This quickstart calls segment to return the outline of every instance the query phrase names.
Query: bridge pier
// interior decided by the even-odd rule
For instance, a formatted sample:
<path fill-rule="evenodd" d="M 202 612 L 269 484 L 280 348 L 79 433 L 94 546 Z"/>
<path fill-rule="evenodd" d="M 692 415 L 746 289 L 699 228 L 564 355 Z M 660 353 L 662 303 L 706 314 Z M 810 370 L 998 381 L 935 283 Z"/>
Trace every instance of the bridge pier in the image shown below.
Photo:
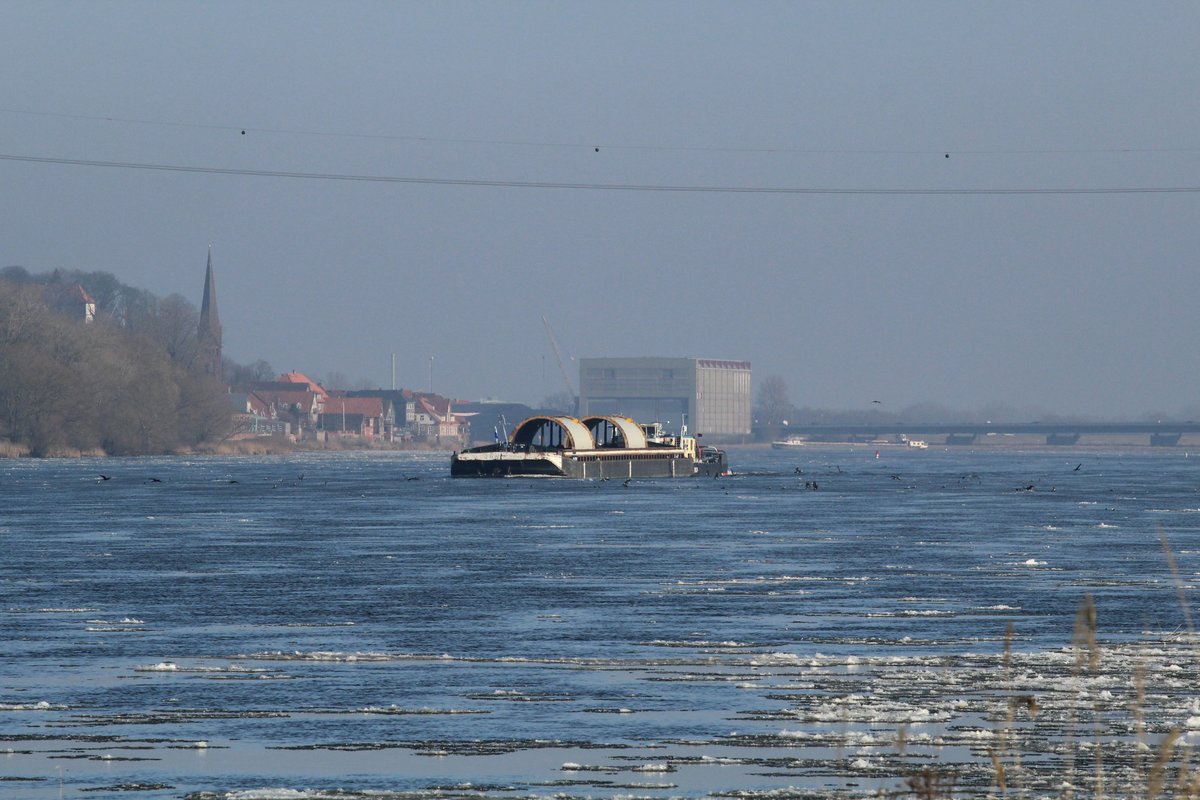
<path fill-rule="evenodd" d="M 1046 436 L 1046 444 L 1057 446 L 1068 446 L 1077 444 L 1080 438 L 1080 434 L 1068 434 L 1054 433 Z"/>

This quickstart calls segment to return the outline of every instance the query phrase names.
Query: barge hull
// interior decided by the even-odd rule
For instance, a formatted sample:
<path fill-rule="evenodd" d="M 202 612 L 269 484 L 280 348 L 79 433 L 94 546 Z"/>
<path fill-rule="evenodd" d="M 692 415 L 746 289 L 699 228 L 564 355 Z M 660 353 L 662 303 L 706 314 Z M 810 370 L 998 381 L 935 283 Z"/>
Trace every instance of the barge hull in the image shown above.
<path fill-rule="evenodd" d="M 680 456 L 648 457 L 644 455 L 621 457 L 564 452 L 552 456 L 540 457 L 523 454 L 501 453 L 482 454 L 464 453 L 454 456 L 451 465 L 451 477 L 554 477 L 603 480 L 608 479 L 689 477 L 697 474 L 696 462 L 691 458 Z"/>

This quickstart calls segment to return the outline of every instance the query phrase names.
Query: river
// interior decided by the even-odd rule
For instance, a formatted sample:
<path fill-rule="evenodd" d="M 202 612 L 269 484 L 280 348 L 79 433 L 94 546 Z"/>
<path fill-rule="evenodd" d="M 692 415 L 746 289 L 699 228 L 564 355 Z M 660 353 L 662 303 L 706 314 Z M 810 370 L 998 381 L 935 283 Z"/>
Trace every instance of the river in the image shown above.
<path fill-rule="evenodd" d="M 847 447 L 731 451 L 732 478 L 647 481 L 450 480 L 447 453 L 336 453 L 276 457 L 0 460 L 0 798 L 243 798 L 834 797 L 952 784 L 959 797 L 997 793 L 998 762 L 1009 790 L 1059 794 L 1067 784 L 1093 792 L 1098 760 L 1109 794 L 1144 784 L 1160 740 L 1176 725 L 1189 745 L 1200 738 L 1199 665 L 1186 608 L 1200 568 L 1200 462 L 1179 449 L 1142 450 Z M 1094 601 L 1095 628 L 1079 609 Z"/>

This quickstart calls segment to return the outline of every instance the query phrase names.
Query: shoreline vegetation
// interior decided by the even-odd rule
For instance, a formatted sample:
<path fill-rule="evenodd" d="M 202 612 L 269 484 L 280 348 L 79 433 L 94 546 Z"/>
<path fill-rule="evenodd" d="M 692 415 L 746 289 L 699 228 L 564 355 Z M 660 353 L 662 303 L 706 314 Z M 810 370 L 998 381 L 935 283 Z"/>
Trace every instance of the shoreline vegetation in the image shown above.
<path fill-rule="evenodd" d="M 8 443 L 6 450 L 41 456 L 59 453 L 130 455 L 170 453 L 228 439 L 234 429 L 226 389 L 220 375 L 208 374 L 198 354 L 198 313 L 185 299 L 176 295 L 161 299 L 149 293 L 122 285 L 107 273 L 60 273 L 34 277 L 16 267 L 0 271 L 0 439 Z"/>
<path fill-rule="evenodd" d="M 283 437 L 264 437 L 260 438 L 232 440 L 214 443 L 203 443 L 191 448 L 178 448 L 169 452 L 149 454 L 135 454 L 134 457 L 188 456 L 271 456 L 310 452 L 367 451 L 390 452 L 421 452 L 449 450 L 438 446 L 419 443 L 392 444 L 382 443 L 351 444 L 339 441 L 321 442 L 294 442 Z M 99 448 L 81 448 L 65 446 L 50 447 L 46 452 L 34 456 L 28 445 L 0 440 L 0 459 L 39 458 L 52 458 L 56 459 L 129 457 L 129 454 L 110 454 Z"/>

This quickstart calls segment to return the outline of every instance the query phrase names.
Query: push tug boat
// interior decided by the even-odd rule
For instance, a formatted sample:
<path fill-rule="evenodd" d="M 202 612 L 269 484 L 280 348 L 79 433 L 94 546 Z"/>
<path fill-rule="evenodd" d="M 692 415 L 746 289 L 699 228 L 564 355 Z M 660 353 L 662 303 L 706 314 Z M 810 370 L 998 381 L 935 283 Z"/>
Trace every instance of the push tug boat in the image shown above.
<path fill-rule="evenodd" d="M 660 423 L 640 425 L 630 418 L 618 416 L 590 416 L 583 419 L 566 416 L 536 416 L 524 420 L 502 441 L 457 452 L 451 458 L 452 477 L 558 477 L 585 479 L 659 478 L 730 475 L 724 451 L 715 448 L 699 446 L 695 438 L 686 436 L 686 426 L 678 437 L 665 434 Z"/>

